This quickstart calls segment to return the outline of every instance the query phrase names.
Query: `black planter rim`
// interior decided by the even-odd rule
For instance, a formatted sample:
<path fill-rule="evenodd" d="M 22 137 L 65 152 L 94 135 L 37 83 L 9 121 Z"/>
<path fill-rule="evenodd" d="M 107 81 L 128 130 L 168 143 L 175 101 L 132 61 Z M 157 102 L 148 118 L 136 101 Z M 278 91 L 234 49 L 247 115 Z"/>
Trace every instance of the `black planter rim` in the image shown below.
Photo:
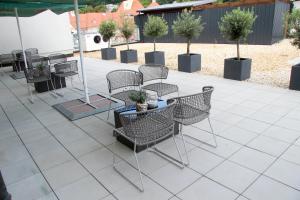
<path fill-rule="evenodd" d="M 125 50 L 120 50 L 123 52 L 127 52 L 138 51 L 135 49 L 128 49 L 130 50 L 127 49 Z"/>
<path fill-rule="evenodd" d="M 241 56 L 240 60 L 237 59 L 239 58 L 235 57 L 231 57 L 233 58 L 227 58 L 224 60 L 232 60 L 239 61 L 251 60 L 251 58 L 242 58 Z"/>
<path fill-rule="evenodd" d="M 147 53 L 164 53 L 164 51 L 152 51 L 150 52 L 144 52 Z"/>
<path fill-rule="evenodd" d="M 109 47 L 107 48 L 101 48 L 101 50 L 112 49 L 117 49 L 113 47 Z"/>
<path fill-rule="evenodd" d="M 189 57 L 196 56 L 200 56 L 201 54 L 194 53 L 190 53 L 189 55 L 185 53 L 183 54 L 178 54 L 178 56 L 184 56 Z"/>

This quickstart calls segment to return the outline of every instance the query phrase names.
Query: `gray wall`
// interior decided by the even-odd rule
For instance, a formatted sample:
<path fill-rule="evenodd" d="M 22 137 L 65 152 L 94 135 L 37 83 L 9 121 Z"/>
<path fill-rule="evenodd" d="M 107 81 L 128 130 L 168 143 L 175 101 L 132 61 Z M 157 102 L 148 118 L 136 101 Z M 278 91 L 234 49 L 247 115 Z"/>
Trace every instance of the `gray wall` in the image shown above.
<path fill-rule="evenodd" d="M 289 5 L 285 3 L 280 2 L 276 2 L 276 4 L 263 4 L 252 6 L 242 6 L 241 9 L 253 9 L 253 10 L 257 16 L 257 18 L 253 28 L 253 33 L 250 34 L 247 41 L 248 44 L 261 44 L 268 45 L 278 41 L 282 39 L 284 34 L 283 25 L 283 17 L 284 13 L 288 11 Z M 202 19 L 205 24 L 204 30 L 199 38 L 196 39 L 192 42 L 199 43 L 231 43 L 225 40 L 221 35 L 218 27 L 218 23 L 220 19 L 227 11 L 232 11 L 233 7 L 227 8 L 219 8 L 209 9 L 205 10 L 193 11 L 196 15 L 202 16 Z M 178 17 L 179 12 L 170 12 L 162 14 L 156 14 L 164 17 L 169 25 L 169 34 L 159 39 L 158 42 L 166 43 L 171 42 L 185 42 L 184 38 L 180 38 L 174 35 L 171 27 L 174 20 Z M 135 19 L 137 24 L 140 29 L 140 34 L 141 42 L 152 42 L 152 38 L 144 37 L 143 32 L 143 28 L 144 24 L 147 20 L 147 15 L 138 15 Z"/>

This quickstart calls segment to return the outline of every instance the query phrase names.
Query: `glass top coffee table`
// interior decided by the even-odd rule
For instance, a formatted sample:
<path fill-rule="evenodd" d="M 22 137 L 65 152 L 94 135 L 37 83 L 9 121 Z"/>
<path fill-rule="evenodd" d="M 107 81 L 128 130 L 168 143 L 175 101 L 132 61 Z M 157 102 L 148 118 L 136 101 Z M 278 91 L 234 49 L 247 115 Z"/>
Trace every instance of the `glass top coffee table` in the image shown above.
<path fill-rule="evenodd" d="M 123 126 L 122 125 L 120 119 L 120 114 L 123 113 L 133 113 L 138 111 L 136 111 L 136 107 L 135 105 L 131 105 L 129 106 L 125 106 L 118 109 L 114 110 L 114 114 L 115 128 L 119 128 Z M 120 135 L 115 131 L 113 132 L 114 136 L 116 136 L 117 140 L 128 147 L 133 150 L 134 148 L 134 146 L 132 142 L 128 140 L 124 137 Z M 158 100 L 158 107 L 156 108 L 162 108 L 166 106 L 167 105 L 167 101 L 165 100 Z M 143 146 L 137 146 L 136 151 L 137 152 L 139 152 L 146 149 L 148 147 L 145 145 Z M 175 121 L 174 134 L 178 134 L 179 132 L 179 124 L 176 122 Z M 165 138 L 161 140 L 156 143 L 163 142 L 161 141 L 168 139 L 166 138 Z M 148 145 L 149 147 L 153 145 Z"/>

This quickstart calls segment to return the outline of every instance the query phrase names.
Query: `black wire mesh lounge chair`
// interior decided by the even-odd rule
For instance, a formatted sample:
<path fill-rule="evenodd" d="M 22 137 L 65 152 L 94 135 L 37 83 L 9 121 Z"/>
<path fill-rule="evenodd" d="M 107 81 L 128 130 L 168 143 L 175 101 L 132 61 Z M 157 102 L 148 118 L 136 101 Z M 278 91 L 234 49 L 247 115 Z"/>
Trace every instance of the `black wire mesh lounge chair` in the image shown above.
<path fill-rule="evenodd" d="M 78 64 L 77 60 L 73 60 L 71 61 L 67 61 L 60 63 L 54 64 L 55 74 L 58 78 L 59 76 L 60 88 L 62 88 L 62 78 L 66 78 L 69 77 L 71 78 L 71 84 L 73 88 L 73 76 L 78 75 Z"/>
<path fill-rule="evenodd" d="M 126 106 L 135 104 L 135 102 L 131 101 L 128 95 L 134 91 L 136 91 L 140 88 L 141 80 L 141 78 L 140 73 L 132 70 L 128 70 L 124 69 L 122 70 L 116 70 L 109 72 L 106 76 L 107 81 L 108 85 L 109 95 L 110 100 L 112 97 L 116 99 L 120 100 L 124 102 Z M 111 108 L 111 102 L 110 104 L 107 119 L 109 119 L 109 116 Z"/>
<path fill-rule="evenodd" d="M 153 64 L 149 65 L 143 65 L 139 67 L 139 71 L 142 75 L 142 84 L 144 85 L 145 82 L 156 80 L 159 80 L 159 82 L 151 83 L 142 87 L 142 89 L 147 90 L 154 91 L 157 93 L 158 97 L 161 97 L 169 94 L 178 92 L 179 90 L 177 85 L 167 83 L 163 83 L 162 81 L 163 79 L 167 79 L 169 70 L 167 67 L 160 65 L 156 65 Z"/>
<path fill-rule="evenodd" d="M 217 147 L 217 143 L 215 134 L 212 127 L 209 116 L 210 115 L 211 103 L 211 96 L 214 89 L 212 86 L 204 86 L 201 93 L 194 94 L 180 97 L 172 98 L 171 100 L 177 99 L 176 100 L 176 105 L 174 111 L 174 121 L 178 122 L 180 125 L 180 133 L 185 146 L 185 141 L 183 137 L 183 136 L 187 136 L 198 141 L 209 145 L 215 147 Z M 209 123 L 211 131 L 210 133 L 213 135 L 214 145 L 209 144 L 189 135 L 183 133 L 182 131 L 183 125 L 191 125 L 199 122 L 204 120 L 207 119 Z M 187 151 L 186 154 L 189 165 L 189 161 Z"/>
<path fill-rule="evenodd" d="M 140 187 L 127 178 L 122 172 L 117 169 L 116 157 L 114 153 L 113 163 L 114 169 L 122 176 L 141 191 L 144 191 L 143 182 L 141 171 L 136 151 L 137 146 L 145 146 L 149 147 L 149 145 L 154 144 L 151 148 L 146 148 L 161 157 L 165 159 L 175 161 L 171 162 L 182 168 L 184 168 L 184 165 L 180 151 L 175 140 L 174 131 L 174 127 L 173 112 L 176 105 L 176 100 L 169 101 L 167 106 L 160 108 L 155 109 L 142 112 L 125 113 L 121 113 L 120 116 L 121 123 L 123 127 L 115 129 L 116 132 L 124 137 L 130 141 L 134 144 L 134 149 L 133 153 L 135 158 L 136 164 L 136 168 L 134 167 L 138 172 L 140 181 Z M 171 136 L 174 143 L 176 147 L 180 160 L 177 159 L 163 152 L 156 147 L 156 142 L 160 140 Z"/>

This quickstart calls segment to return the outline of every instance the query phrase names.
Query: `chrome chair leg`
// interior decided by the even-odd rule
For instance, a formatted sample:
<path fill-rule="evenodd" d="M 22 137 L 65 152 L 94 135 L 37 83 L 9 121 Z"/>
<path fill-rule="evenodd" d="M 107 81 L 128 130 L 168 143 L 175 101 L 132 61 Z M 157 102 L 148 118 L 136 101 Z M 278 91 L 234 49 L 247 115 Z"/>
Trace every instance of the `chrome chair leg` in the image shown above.
<path fill-rule="evenodd" d="M 211 144 L 207 142 L 201 140 L 192 136 L 185 134 L 182 135 L 185 136 L 197 141 L 206 145 L 216 148 L 217 146 L 216 136 L 212 128 L 212 127 L 209 117 L 207 118 L 208 120 L 208 122 L 210 126 L 211 132 L 206 130 L 202 130 L 213 135 L 214 143 L 215 144 Z"/>
<path fill-rule="evenodd" d="M 215 142 L 215 147 L 219 146 L 217 144 L 216 135 L 212 127 L 211 122 L 209 117 L 208 116 L 208 120 L 210 127 L 212 135 L 213 133 L 214 144 Z"/>
<path fill-rule="evenodd" d="M 141 192 L 144 192 L 144 188 L 142 174 L 141 172 L 139 163 L 136 152 L 136 141 L 134 144 L 134 155 L 136 163 L 137 168 L 131 165 L 130 166 L 134 168 L 134 169 L 138 171 L 139 175 L 140 182 L 141 186 L 136 185 L 133 181 L 126 177 L 121 171 L 117 169 L 116 156 L 114 152 L 113 153 L 113 167 L 116 172 L 131 184 L 135 187 Z M 115 147 L 116 143 L 115 141 L 113 149 L 117 149 Z M 126 159 L 120 158 L 126 162 L 128 162 L 124 160 Z"/>
<path fill-rule="evenodd" d="M 136 152 L 136 143 L 135 141 L 134 148 L 134 154 L 138 170 L 139 174 L 140 181 L 141 185 L 141 190 L 143 193 L 144 189 L 144 188 L 142 176 L 138 160 Z"/>
<path fill-rule="evenodd" d="M 27 87 L 28 93 L 30 97 L 31 98 L 28 98 L 29 101 L 32 105 L 34 103 L 33 98 L 32 92 L 30 88 L 30 86 L 27 82 Z"/>
<path fill-rule="evenodd" d="M 179 124 L 180 128 L 179 133 L 183 142 L 184 147 L 187 160 L 187 164 L 185 165 L 189 166 L 190 163 L 188 154 L 186 146 L 186 142 L 185 142 L 182 130 L 183 129 L 183 125 L 181 123 Z"/>
<path fill-rule="evenodd" d="M 107 116 L 107 120 L 109 120 L 111 108 L 112 101 L 111 98 L 111 93 L 109 96 L 110 103 L 109 104 L 109 108 Z"/>

